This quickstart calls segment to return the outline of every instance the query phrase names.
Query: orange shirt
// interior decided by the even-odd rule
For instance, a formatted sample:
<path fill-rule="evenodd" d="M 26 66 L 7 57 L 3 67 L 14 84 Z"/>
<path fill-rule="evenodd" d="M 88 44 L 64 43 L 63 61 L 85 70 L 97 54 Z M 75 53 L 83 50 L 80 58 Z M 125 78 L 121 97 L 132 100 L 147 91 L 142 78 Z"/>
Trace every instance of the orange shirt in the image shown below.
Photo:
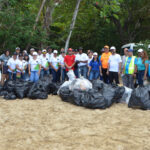
<path fill-rule="evenodd" d="M 109 52 L 107 53 L 103 53 L 101 57 L 102 68 L 107 69 L 108 67 L 109 56 L 113 55 Z"/>

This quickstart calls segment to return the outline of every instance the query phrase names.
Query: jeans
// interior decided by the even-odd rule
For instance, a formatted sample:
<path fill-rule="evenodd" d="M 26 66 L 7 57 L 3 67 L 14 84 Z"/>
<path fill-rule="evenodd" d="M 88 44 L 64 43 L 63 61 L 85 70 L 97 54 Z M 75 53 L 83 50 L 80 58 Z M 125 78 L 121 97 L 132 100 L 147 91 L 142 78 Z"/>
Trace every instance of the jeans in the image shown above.
<path fill-rule="evenodd" d="M 79 77 L 82 76 L 85 78 L 87 78 L 87 66 L 86 65 L 78 67 L 78 71 Z"/>
<path fill-rule="evenodd" d="M 79 76 L 78 68 L 75 68 L 74 73 L 77 79 Z"/>
<path fill-rule="evenodd" d="M 39 78 L 39 76 L 38 71 L 31 71 L 30 80 L 32 82 L 36 82 L 34 83 L 38 82 Z"/>
<path fill-rule="evenodd" d="M 129 88 L 134 89 L 134 78 L 132 74 L 126 74 L 122 76 L 123 85 Z"/>
<path fill-rule="evenodd" d="M 9 72 L 9 80 L 16 80 L 16 73 Z"/>
<path fill-rule="evenodd" d="M 60 70 L 61 81 L 65 81 L 66 77 L 66 69 L 62 68 Z"/>
<path fill-rule="evenodd" d="M 30 79 L 30 77 L 28 73 L 26 71 L 25 76 L 25 81 L 29 81 Z"/>
<path fill-rule="evenodd" d="M 58 69 L 57 73 L 53 68 L 52 70 L 52 74 L 53 78 L 52 82 L 59 82 L 60 80 L 60 73 Z"/>
<path fill-rule="evenodd" d="M 139 86 L 143 86 L 143 81 L 145 70 L 141 71 L 139 71 L 138 74 L 138 82 Z"/>
<path fill-rule="evenodd" d="M 100 74 L 99 71 L 100 70 L 91 70 L 90 72 L 89 79 L 90 81 L 98 79 Z"/>
<path fill-rule="evenodd" d="M 40 76 L 40 78 L 44 78 L 42 77 L 47 76 L 51 73 L 48 72 L 50 71 L 48 70 L 41 69 Z"/>

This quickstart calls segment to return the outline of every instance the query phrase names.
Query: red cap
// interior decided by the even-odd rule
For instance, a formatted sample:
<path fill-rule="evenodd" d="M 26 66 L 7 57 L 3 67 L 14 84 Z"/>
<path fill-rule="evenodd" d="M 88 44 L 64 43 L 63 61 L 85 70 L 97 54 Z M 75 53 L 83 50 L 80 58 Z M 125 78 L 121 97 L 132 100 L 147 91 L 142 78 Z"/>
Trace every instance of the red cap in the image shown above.
<path fill-rule="evenodd" d="M 69 47 L 68 51 L 72 51 L 74 49 L 70 48 Z"/>

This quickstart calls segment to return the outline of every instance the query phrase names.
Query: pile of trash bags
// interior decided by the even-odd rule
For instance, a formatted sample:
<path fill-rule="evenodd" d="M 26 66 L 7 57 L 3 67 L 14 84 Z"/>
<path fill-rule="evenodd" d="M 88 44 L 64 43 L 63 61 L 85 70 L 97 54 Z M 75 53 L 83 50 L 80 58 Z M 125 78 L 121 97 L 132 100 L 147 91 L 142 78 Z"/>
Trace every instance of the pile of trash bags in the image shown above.
<path fill-rule="evenodd" d="M 52 82 L 49 77 L 44 77 L 44 78 L 39 80 L 37 83 L 33 83 L 29 81 L 25 81 L 21 80 L 14 81 L 10 80 L 11 81 L 6 81 L 3 87 L 1 85 L 0 88 L 0 96 L 7 100 L 13 100 L 18 98 L 19 99 L 27 98 L 32 99 L 47 99 L 49 94 L 56 95 L 57 95 L 57 92 L 61 84 L 57 84 Z"/>
<path fill-rule="evenodd" d="M 108 108 L 114 103 L 124 102 L 127 103 L 125 99 L 129 99 L 129 95 L 130 97 L 131 95 L 127 89 L 127 88 L 114 85 L 110 85 L 106 84 L 99 80 L 96 80 L 92 83 L 86 79 L 82 78 L 80 78 L 72 81 L 68 81 L 63 84 L 62 85 L 58 91 L 58 94 L 64 102 L 69 102 L 78 106 L 82 106 L 87 108 L 96 109 L 104 109 Z"/>

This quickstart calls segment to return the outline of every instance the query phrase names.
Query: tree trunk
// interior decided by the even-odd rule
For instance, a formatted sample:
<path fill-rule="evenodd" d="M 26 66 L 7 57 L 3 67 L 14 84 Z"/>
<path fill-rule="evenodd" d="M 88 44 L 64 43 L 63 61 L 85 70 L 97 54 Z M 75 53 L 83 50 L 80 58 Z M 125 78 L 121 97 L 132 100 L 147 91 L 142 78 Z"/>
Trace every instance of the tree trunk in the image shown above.
<path fill-rule="evenodd" d="M 40 17 L 41 13 L 46 2 L 46 0 L 43 0 L 37 15 L 34 26 L 33 27 L 33 31 L 35 31 L 36 27 Z M 30 48 L 31 43 L 29 42 L 26 48 L 28 51 L 29 46 Z M 32 31 L 31 37 L 32 39 L 33 33 Z"/>
<path fill-rule="evenodd" d="M 77 16 L 79 10 L 80 2 L 83 0 L 77 0 L 77 2 L 75 10 L 73 15 L 72 22 L 70 26 L 69 34 L 65 44 L 65 51 L 66 53 L 69 46 L 70 39 L 72 34 L 72 32 L 74 28 Z"/>

